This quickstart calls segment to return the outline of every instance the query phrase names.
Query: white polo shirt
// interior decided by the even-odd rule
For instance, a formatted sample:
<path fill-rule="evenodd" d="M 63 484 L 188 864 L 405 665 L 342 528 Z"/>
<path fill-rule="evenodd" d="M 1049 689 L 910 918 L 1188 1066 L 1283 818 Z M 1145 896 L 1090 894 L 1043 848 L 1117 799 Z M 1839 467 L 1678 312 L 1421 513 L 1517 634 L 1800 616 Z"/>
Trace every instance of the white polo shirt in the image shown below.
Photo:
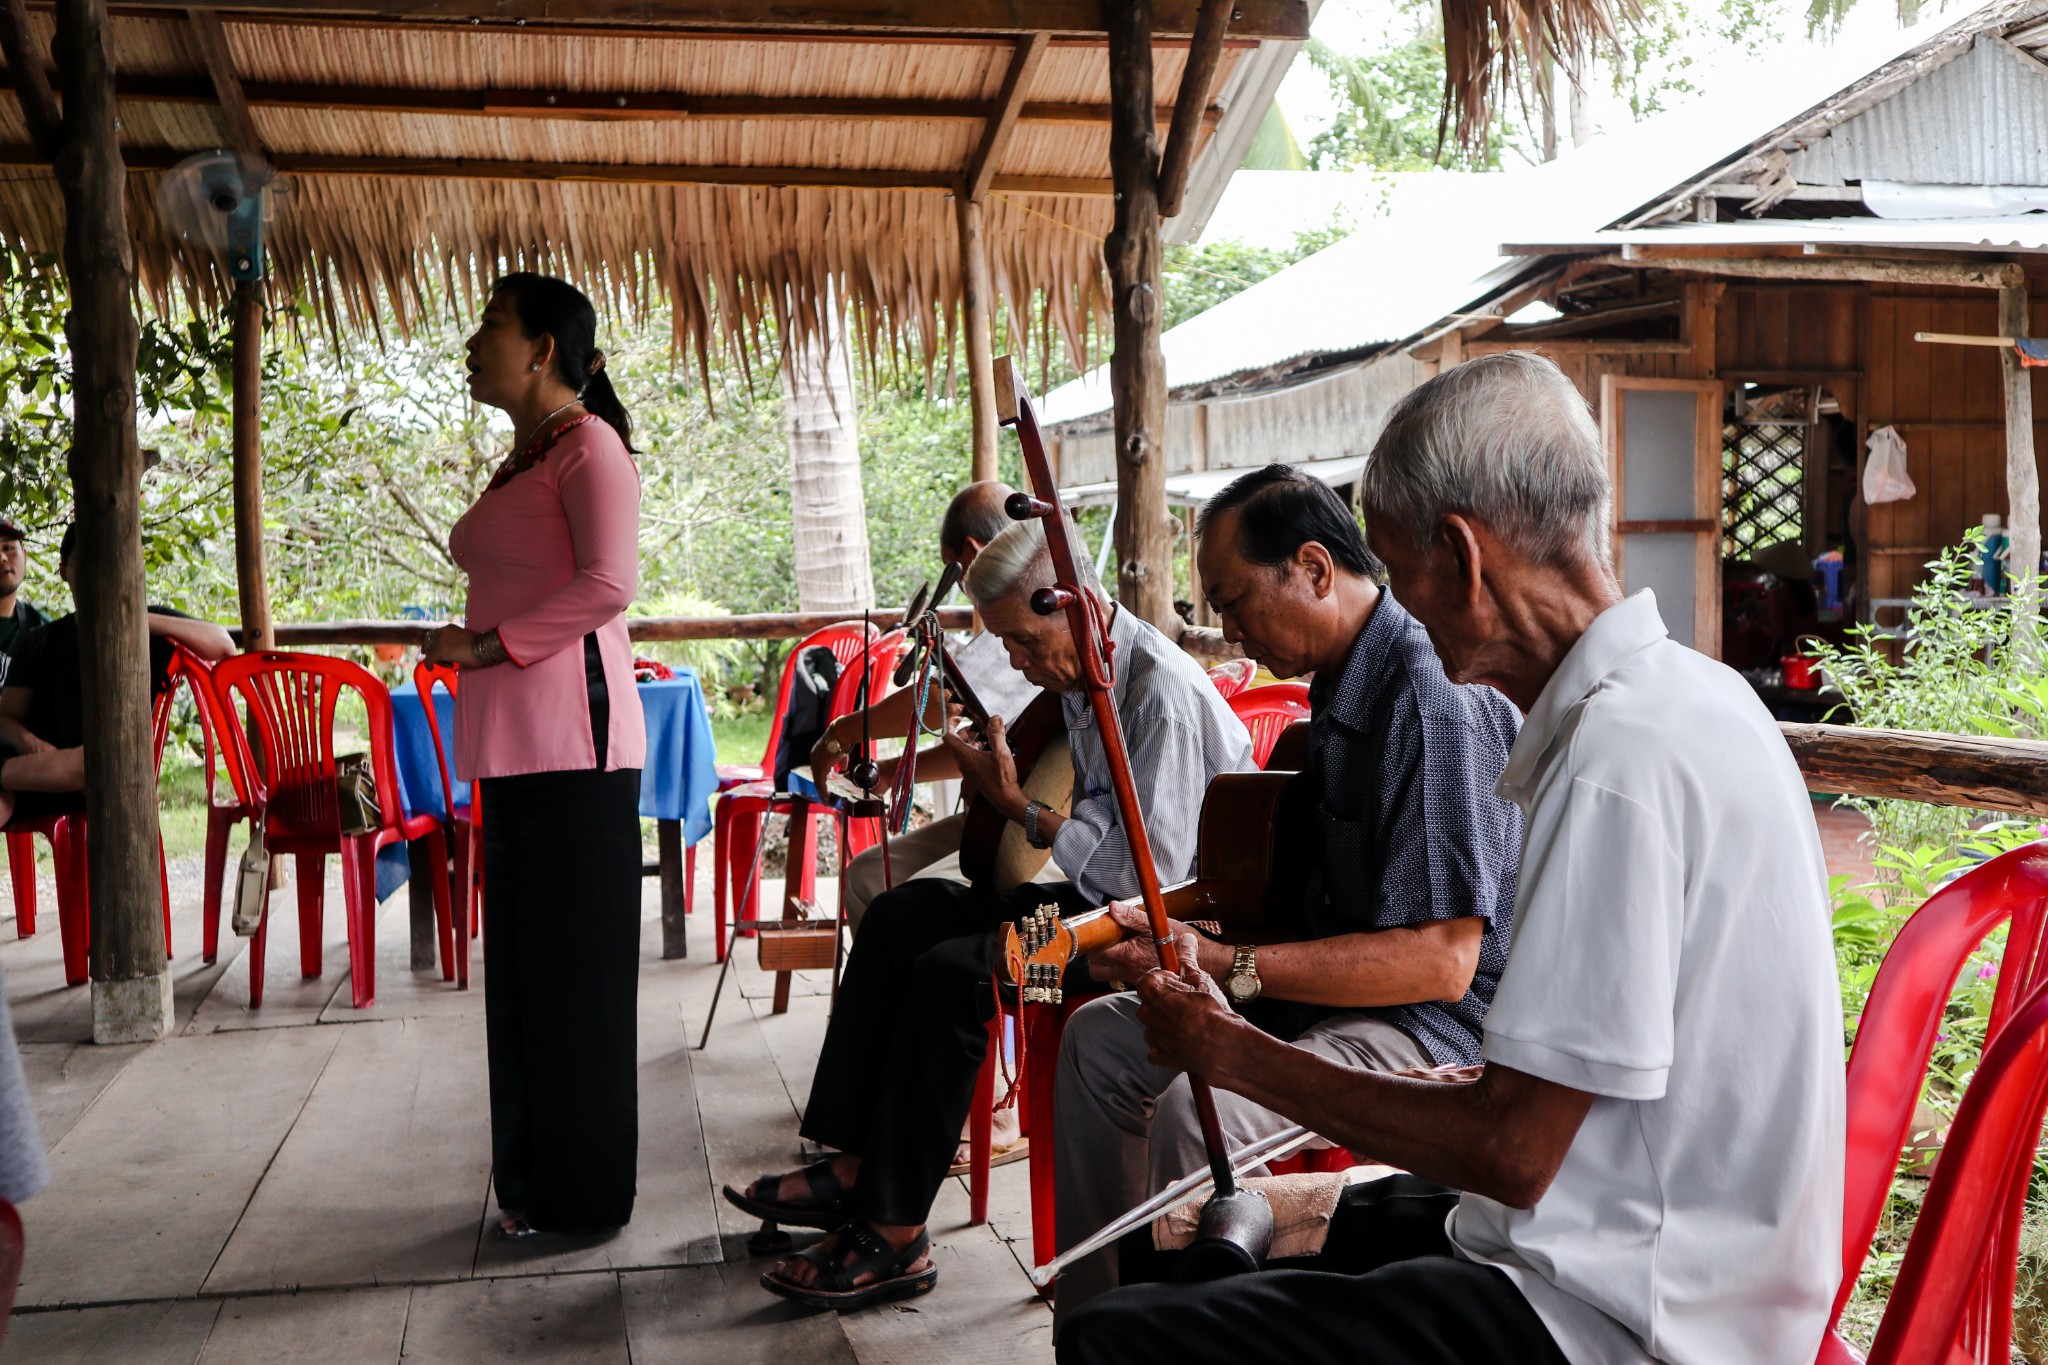
<path fill-rule="evenodd" d="M 1464 1256 L 1500 1267 L 1516 1282 L 1572 1364 L 1661 1361 L 1692 1365 L 1812 1361 L 1821 1341 L 1839 1278 L 1844 1164 L 1843 1028 L 1827 908 L 1825 867 L 1807 792 L 1777 725 L 1734 671 L 1670 640 L 1647 589 L 1600 614 L 1568 654 L 1527 717 L 1498 788 L 1527 814 L 1510 953 L 1485 1025 L 1484 1058 L 1596 1096 L 1552 1185 L 1533 1209 L 1522 1212 L 1468 1193 L 1449 1219 L 1450 1236 Z"/>

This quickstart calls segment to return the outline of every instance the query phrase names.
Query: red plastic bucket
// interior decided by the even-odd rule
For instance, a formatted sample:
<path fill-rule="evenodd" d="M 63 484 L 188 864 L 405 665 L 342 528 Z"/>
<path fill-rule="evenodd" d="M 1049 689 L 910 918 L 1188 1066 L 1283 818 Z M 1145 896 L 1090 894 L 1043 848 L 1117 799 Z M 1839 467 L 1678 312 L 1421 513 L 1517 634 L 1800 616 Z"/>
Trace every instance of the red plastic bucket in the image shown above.
<path fill-rule="evenodd" d="M 1784 687 L 1797 690 L 1815 690 L 1821 685 L 1817 660 L 1804 655 L 1789 655 L 1781 658 L 1781 665 Z"/>

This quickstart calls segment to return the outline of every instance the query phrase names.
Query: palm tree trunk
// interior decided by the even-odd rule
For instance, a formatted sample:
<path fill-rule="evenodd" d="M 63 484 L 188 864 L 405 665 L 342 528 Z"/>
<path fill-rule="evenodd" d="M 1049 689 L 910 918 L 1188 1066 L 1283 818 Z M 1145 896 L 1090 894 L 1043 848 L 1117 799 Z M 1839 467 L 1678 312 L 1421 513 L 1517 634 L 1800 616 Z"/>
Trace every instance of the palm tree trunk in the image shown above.
<path fill-rule="evenodd" d="M 854 394 L 844 338 L 836 335 L 829 340 L 814 332 L 809 340 L 794 348 L 784 369 L 785 421 L 790 456 L 795 570 L 800 611 L 857 611 L 873 603 L 873 583 L 861 477 Z"/>

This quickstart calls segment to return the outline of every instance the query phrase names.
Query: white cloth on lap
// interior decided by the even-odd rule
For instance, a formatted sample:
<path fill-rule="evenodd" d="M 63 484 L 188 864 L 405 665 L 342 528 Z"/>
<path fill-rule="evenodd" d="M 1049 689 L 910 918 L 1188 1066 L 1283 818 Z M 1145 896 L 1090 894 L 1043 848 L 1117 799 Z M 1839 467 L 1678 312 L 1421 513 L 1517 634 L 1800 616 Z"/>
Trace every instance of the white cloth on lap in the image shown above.
<path fill-rule="evenodd" d="M 1825 866 L 1805 785 L 1775 723 L 1738 674 L 1669 639 L 1647 589 L 1599 615 L 1569 653 L 1525 721 L 1499 788 L 1528 811 L 1513 940 L 1485 1028 L 1484 1059 L 1596 1096 L 1553 1183 L 1533 1209 L 1522 1211 L 1468 1193 L 1450 1218 L 1450 1238 L 1468 1258 L 1498 1266 L 1514 1280 L 1574 1365 L 1667 1361 L 1682 1365 L 1812 1361 L 1839 1281 L 1845 1143 L 1842 1021 L 1829 924 Z"/>

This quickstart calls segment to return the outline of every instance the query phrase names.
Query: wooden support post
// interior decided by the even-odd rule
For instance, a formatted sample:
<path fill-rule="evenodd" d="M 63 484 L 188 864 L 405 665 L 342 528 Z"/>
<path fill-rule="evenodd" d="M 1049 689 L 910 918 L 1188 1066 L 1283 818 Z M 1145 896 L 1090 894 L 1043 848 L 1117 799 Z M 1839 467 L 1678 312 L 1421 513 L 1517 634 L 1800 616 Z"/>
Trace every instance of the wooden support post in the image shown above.
<path fill-rule="evenodd" d="M 65 328 L 74 368 L 74 437 L 69 459 L 78 535 L 74 589 L 78 610 L 85 748 L 94 1040 L 107 1044 L 154 1040 L 167 1033 L 174 1015 L 162 920 L 139 499 L 142 460 L 136 432 L 137 322 L 131 307 L 134 265 L 125 209 L 126 171 L 118 144 L 112 44 L 105 0 L 57 0 L 55 66 L 63 81 L 63 138 L 55 164 L 66 207 L 64 263 L 72 301 Z M 8 53 L 10 66 L 22 70 L 20 55 Z"/>
<path fill-rule="evenodd" d="M 2011 347 L 2002 352 L 2006 433 L 2007 528 L 2010 539 L 2010 569 L 2023 577 L 2031 596 L 2039 595 L 2039 585 L 2034 579 L 2041 561 L 2041 526 L 2039 479 L 2035 456 L 2034 419 L 2030 374 Z M 2017 338 L 2031 335 L 2028 291 L 2023 279 L 1999 290 L 1999 332 Z M 2038 613 L 2030 609 L 2017 612 L 2014 619 L 2033 637 L 2023 643 L 2029 651 L 2038 647 Z"/>
<path fill-rule="evenodd" d="M 263 524 L 261 432 L 261 355 L 264 309 L 259 283 L 242 281 L 235 288 L 232 333 L 232 475 L 238 590 L 244 651 L 275 649 L 274 628 L 268 599 Z"/>
<path fill-rule="evenodd" d="M 971 478 L 976 482 L 997 478 L 998 428 L 992 358 L 992 288 L 983 233 L 983 204 L 962 194 L 956 198 L 958 238 L 962 279 L 962 307 L 972 426 Z"/>
<path fill-rule="evenodd" d="M 1171 522 L 1165 496 L 1166 382 L 1161 346 L 1162 265 L 1160 244 L 1159 153 L 1154 116 L 1151 0 L 1107 0 L 1104 7 L 1108 36 L 1112 115 L 1110 153 L 1116 207 L 1114 227 L 1105 244 L 1114 314 L 1114 350 L 1111 363 L 1118 492 L 1114 533 L 1119 562 L 1116 590 L 1120 605 L 1177 636 L 1181 627 L 1172 608 Z"/>
<path fill-rule="evenodd" d="M 1160 213 L 1163 218 L 1176 217 L 1180 212 L 1201 131 L 1202 113 L 1207 107 L 1235 0 L 1203 0 L 1183 71 L 1159 178 Z"/>

